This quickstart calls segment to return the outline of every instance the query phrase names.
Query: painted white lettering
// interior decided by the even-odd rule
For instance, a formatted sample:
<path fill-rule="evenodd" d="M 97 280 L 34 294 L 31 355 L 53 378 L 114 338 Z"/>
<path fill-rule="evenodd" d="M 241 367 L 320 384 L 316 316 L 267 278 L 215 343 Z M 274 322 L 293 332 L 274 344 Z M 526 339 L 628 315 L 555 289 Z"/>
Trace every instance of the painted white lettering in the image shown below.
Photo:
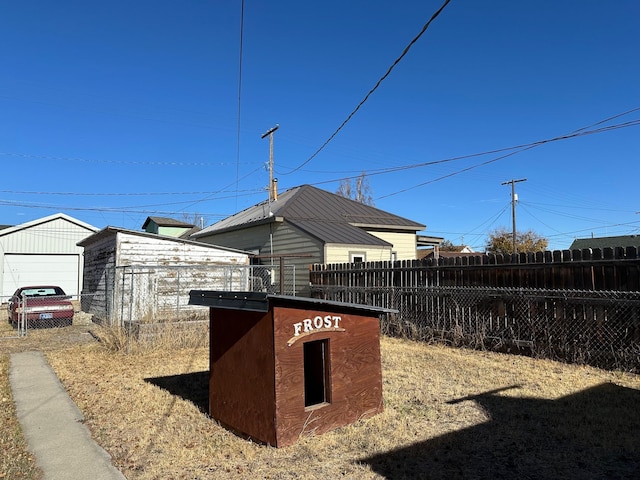
<path fill-rule="evenodd" d="M 331 315 L 321 316 L 323 315 L 318 315 L 312 318 L 306 318 L 299 322 L 293 323 L 293 336 L 292 338 L 316 331 L 323 330 L 332 330 L 345 331 L 339 326 L 342 319 L 342 316 Z"/>
<path fill-rule="evenodd" d="M 304 327 L 304 331 L 305 333 L 310 331 L 313 330 L 312 323 L 311 319 L 308 318 L 303 320 Z"/>

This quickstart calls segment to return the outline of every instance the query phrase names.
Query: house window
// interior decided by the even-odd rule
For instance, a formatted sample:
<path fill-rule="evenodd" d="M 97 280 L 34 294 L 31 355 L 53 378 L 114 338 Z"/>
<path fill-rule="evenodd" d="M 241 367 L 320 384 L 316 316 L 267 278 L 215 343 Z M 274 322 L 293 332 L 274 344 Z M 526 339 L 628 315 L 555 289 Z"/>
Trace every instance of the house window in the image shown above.
<path fill-rule="evenodd" d="M 303 360 L 304 370 L 304 391 L 305 407 L 312 407 L 328 403 L 330 403 L 330 373 L 329 350 L 329 339 L 325 339 L 303 343 L 304 356 Z"/>
<path fill-rule="evenodd" d="M 364 252 L 350 252 L 350 262 L 353 263 L 362 263 L 366 262 L 366 253 Z"/>

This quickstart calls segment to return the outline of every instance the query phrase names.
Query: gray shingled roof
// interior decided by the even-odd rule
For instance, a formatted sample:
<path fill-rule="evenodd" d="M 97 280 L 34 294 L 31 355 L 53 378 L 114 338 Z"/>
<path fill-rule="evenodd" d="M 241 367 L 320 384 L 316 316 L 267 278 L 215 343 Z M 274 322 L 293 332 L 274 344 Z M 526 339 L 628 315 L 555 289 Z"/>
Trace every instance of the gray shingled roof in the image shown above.
<path fill-rule="evenodd" d="M 193 227 L 193 224 L 171 218 L 163 217 L 149 216 L 141 228 L 145 229 L 151 220 L 159 226 L 168 227 Z"/>
<path fill-rule="evenodd" d="M 589 248 L 597 248 L 601 249 L 606 248 L 624 247 L 633 246 L 640 248 L 640 235 L 627 235 L 623 236 L 597 237 L 582 239 L 575 239 L 569 248 L 571 250 L 577 249 L 579 250 Z"/>
<path fill-rule="evenodd" d="M 198 232 L 195 237 L 205 236 L 211 233 L 238 229 L 253 224 L 283 219 L 317 237 L 329 242 L 362 243 L 370 244 L 382 242 L 358 228 L 390 228 L 411 231 L 418 231 L 424 229 L 425 225 L 308 185 L 303 185 L 291 189 L 283 193 L 273 202 L 263 202 L 244 210 Z M 362 242 L 354 241 L 357 236 Z"/>

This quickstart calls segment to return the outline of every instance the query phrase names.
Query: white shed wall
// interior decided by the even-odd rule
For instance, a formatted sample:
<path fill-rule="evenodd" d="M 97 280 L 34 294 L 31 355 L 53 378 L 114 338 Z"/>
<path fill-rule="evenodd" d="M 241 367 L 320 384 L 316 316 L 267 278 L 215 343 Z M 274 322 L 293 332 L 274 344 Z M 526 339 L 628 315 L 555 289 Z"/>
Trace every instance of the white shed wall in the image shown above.
<path fill-rule="evenodd" d="M 0 232 L 0 295 L 5 299 L 26 282 L 32 284 L 50 283 L 62 286 L 68 294 L 75 295 L 79 293 L 82 282 L 82 274 L 83 248 L 76 245 L 80 241 L 93 234 L 93 230 L 63 217 L 56 217 L 49 220 L 44 219 L 41 223 L 33 222 L 26 223 L 23 228 L 19 225 Z M 73 279 L 69 277 L 69 272 L 75 272 Z"/>

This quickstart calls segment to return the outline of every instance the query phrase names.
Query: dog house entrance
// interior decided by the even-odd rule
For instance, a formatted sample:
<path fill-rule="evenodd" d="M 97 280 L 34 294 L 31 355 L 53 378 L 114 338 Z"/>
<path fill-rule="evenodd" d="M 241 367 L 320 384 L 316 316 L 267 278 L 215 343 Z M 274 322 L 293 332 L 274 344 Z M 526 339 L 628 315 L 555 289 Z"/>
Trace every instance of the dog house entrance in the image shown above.
<path fill-rule="evenodd" d="M 311 407 L 327 403 L 330 403 L 330 378 L 329 374 L 330 370 L 329 359 L 329 339 L 305 342 L 303 346 L 304 352 L 304 381 L 305 407 Z"/>

